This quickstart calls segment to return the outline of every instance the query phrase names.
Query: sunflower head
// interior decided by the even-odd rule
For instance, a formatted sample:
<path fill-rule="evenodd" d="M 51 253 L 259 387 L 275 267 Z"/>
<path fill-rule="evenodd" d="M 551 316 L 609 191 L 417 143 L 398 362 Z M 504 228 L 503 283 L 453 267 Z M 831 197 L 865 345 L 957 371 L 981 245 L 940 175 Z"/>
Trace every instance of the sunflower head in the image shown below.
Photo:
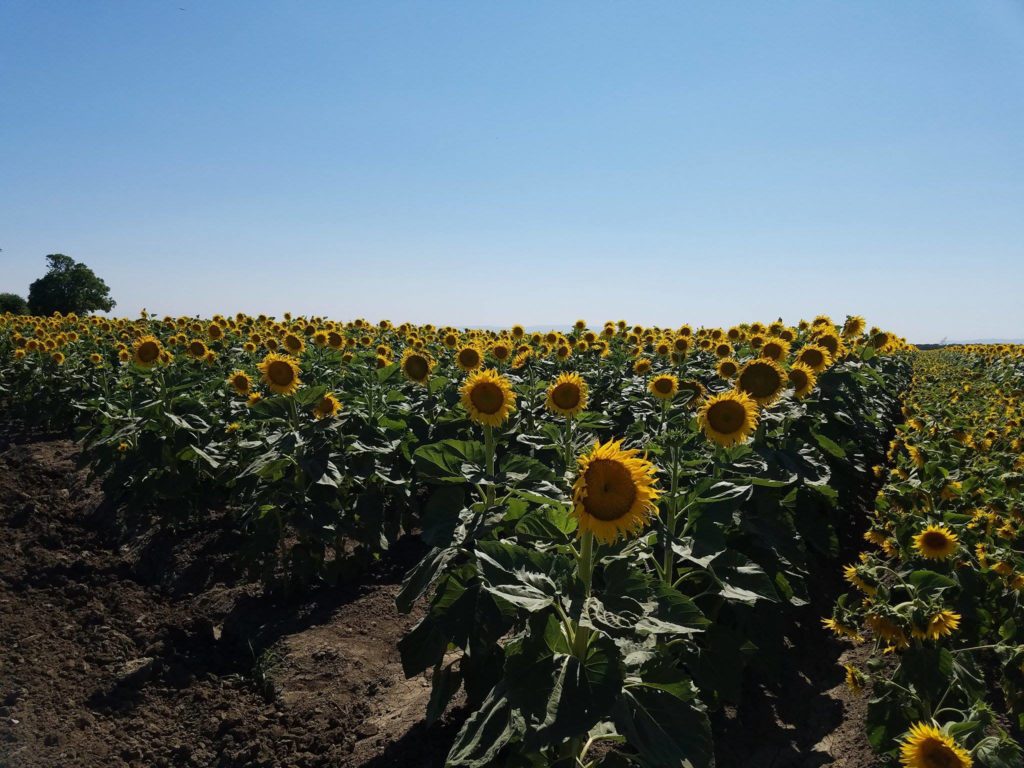
<path fill-rule="evenodd" d="M 147 335 L 142 337 L 136 341 L 133 351 L 133 359 L 136 365 L 145 368 L 149 368 L 159 362 L 160 355 L 163 350 L 161 343 L 157 338 L 151 335 Z"/>
<path fill-rule="evenodd" d="M 609 543 L 620 537 L 639 533 L 657 512 L 656 502 L 660 492 L 654 487 L 656 467 L 632 449 L 623 449 L 620 441 L 610 441 L 603 444 L 597 443 L 590 452 L 579 458 L 578 475 L 573 488 L 573 509 L 581 532 L 591 531 L 598 540 Z"/>
<path fill-rule="evenodd" d="M 588 386 L 578 373 L 563 373 L 551 384 L 547 392 L 546 405 L 548 409 L 557 414 L 571 418 L 576 416 L 586 408 L 588 397 Z"/>
<path fill-rule="evenodd" d="M 193 339 L 188 343 L 187 350 L 189 355 L 196 360 L 201 360 L 205 359 L 209 350 L 206 345 L 205 342 L 199 339 Z"/>
<path fill-rule="evenodd" d="M 778 363 L 771 359 L 763 358 L 750 361 L 739 371 L 737 378 L 737 389 L 747 394 L 758 404 L 764 406 L 771 405 L 782 393 L 788 380 L 787 374 Z"/>
<path fill-rule="evenodd" d="M 675 396 L 679 389 L 679 383 L 676 376 L 669 374 L 660 374 L 653 377 L 649 383 L 648 388 L 651 394 L 656 398 L 663 401 L 671 400 Z"/>
<path fill-rule="evenodd" d="M 232 372 L 228 380 L 228 385 L 240 396 L 247 396 L 251 390 L 252 386 L 252 382 L 249 376 L 246 372 L 239 369 Z"/>
<path fill-rule="evenodd" d="M 429 354 L 413 349 L 406 349 L 401 360 L 401 368 L 403 373 L 409 380 L 420 384 L 424 384 L 428 381 L 435 362 L 433 360 Z"/>
<path fill-rule="evenodd" d="M 716 395 L 705 401 L 698 413 L 698 422 L 702 431 L 707 438 L 718 444 L 726 447 L 746 441 L 757 425 L 759 415 L 755 401 L 743 392 L 735 390 Z"/>
<path fill-rule="evenodd" d="M 299 376 L 300 370 L 295 360 L 291 357 L 270 352 L 258 366 L 262 376 L 263 381 L 270 390 L 278 394 L 291 395 L 297 390 L 301 383 Z"/>
<path fill-rule="evenodd" d="M 739 370 L 739 365 L 735 359 L 731 358 L 727 358 L 720 360 L 717 366 L 717 372 L 720 377 L 727 379 L 731 379 L 736 376 Z"/>
<path fill-rule="evenodd" d="M 816 374 L 810 367 L 802 363 L 795 363 L 788 373 L 788 380 L 789 384 L 794 390 L 794 394 L 799 398 L 803 398 L 813 391 L 816 384 Z"/>
<path fill-rule="evenodd" d="M 470 374 L 463 383 L 460 391 L 462 404 L 474 421 L 486 426 L 499 427 L 508 417 L 515 405 L 510 381 L 493 369 L 483 369 Z"/>
<path fill-rule="evenodd" d="M 832 362 L 832 356 L 828 350 L 824 347 L 816 344 L 812 344 L 802 347 L 797 355 L 796 362 L 801 363 L 809 367 L 817 374 L 825 370 Z"/>
<path fill-rule="evenodd" d="M 934 560 L 944 560 L 953 556 L 958 548 L 958 537 L 944 525 L 928 525 L 923 531 L 913 536 L 913 546 L 923 558 Z"/>
<path fill-rule="evenodd" d="M 903 768 L 971 768 L 973 762 L 968 752 L 958 745 L 954 739 L 931 723 L 920 722 L 912 725 L 903 741 L 900 751 L 900 760 Z"/>
<path fill-rule="evenodd" d="M 633 365 L 634 373 L 638 375 L 644 375 L 650 372 L 652 364 L 649 359 L 641 357 L 636 360 Z"/>
<path fill-rule="evenodd" d="M 686 407 L 692 409 L 696 408 L 706 400 L 708 392 L 705 386 L 699 381 L 695 379 L 686 379 L 679 382 L 678 389 L 684 398 Z"/>
<path fill-rule="evenodd" d="M 456 362 L 460 369 L 469 372 L 478 369 L 482 365 L 483 357 L 478 347 L 471 345 L 467 345 L 460 348 L 456 354 Z"/>
<path fill-rule="evenodd" d="M 767 339 L 760 349 L 760 356 L 778 362 L 782 361 L 788 356 L 790 347 L 789 343 L 778 337 L 772 337 Z"/>
<path fill-rule="evenodd" d="M 319 400 L 313 410 L 314 417 L 318 420 L 334 417 L 341 411 L 341 404 L 333 393 L 327 393 Z"/>

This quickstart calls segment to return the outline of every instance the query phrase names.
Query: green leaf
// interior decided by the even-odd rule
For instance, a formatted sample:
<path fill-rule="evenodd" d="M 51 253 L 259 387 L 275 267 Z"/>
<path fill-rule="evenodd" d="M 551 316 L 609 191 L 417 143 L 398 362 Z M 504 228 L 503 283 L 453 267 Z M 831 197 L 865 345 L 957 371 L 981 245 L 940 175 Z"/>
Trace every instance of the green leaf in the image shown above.
<path fill-rule="evenodd" d="M 499 764 L 498 759 L 502 751 L 516 734 L 512 718 L 511 706 L 503 682 L 494 687 L 479 709 L 470 716 L 459 733 L 446 761 L 446 765 L 461 768 L 487 768 Z"/>
<path fill-rule="evenodd" d="M 711 768 L 715 761 L 709 720 L 703 706 L 698 703 L 692 688 L 689 696 L 681 697 L 663 688 L 644 685 L 634 685 L 625 689 L 616 712 L 615 722 L 631 747 L 637 750 L 642 758 L 651 765 L 660 767 L 677 766 L 684 768 Z"/>

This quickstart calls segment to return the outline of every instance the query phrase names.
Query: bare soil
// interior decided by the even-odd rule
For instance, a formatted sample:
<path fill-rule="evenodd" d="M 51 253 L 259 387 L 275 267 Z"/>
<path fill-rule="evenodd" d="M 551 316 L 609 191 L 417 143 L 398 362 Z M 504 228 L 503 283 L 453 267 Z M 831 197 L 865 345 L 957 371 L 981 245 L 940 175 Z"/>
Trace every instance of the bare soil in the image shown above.
<path fill-rule="evenodd" d="M 403 572 L 425 552 L 417 540 L 403 540 L 358 586 L 319 590 L 291 603 L 272 600 L 237 577 L 232 557 L 235 541 L 226 519 L 206 521 L 202 529 L 165 534 L 115 535 L 104 516 L 100 490 L 75 468 L 76 447 L 64 440 L 39 440 L 0 448 L 0 765 L 4 768 L 95 766 L 339 767 L 440 766 L 466 713 L 457 706 L 431 728 L 422 721 L 430 691 L 427 678 L 404 679 L 395 643 L 419 617 L 398 615 L 393 604 Z M 807 647 L 794 648 L 785 697 L 754 690 L 747 704 L 716 719 L 720 765 L 766 768 L 872 768 L 878 764 L 863 735 L 864 701 L 846 692 L 837 659 L 851 651 L 815 629 L 807 629 Z"/>

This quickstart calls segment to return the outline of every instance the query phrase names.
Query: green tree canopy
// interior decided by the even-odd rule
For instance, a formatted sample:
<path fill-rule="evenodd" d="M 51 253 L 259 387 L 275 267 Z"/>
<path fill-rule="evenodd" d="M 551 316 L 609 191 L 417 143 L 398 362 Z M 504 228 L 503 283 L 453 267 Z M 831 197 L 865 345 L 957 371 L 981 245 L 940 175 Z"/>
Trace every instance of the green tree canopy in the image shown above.
<path fill-rule="evenodd" d="M 17 315 L 24 315 L 28 313 L 28 305 L 25 299 L 19 295 L 12 293 L 0 293 L 0 314 L 8 312 Z"/>
<path fill-rule="evenodd" d="M 51 254 L 46 257 L 49 263 L 49 269 L 46 275 L 32 283 L 29 290 L 28 305 L 31 312 L 37 315 L 50 315 L 56 312 L 86 315 L 96 310 L 110 311 L 117 303 L 111 298 L 108 286 L 88 267 L 63 254 Z"/>

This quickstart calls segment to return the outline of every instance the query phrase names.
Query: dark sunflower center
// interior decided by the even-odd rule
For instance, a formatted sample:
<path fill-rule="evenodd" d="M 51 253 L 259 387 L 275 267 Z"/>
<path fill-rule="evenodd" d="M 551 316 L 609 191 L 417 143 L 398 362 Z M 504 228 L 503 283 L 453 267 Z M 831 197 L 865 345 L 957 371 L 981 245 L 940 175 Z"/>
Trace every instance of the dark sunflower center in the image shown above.
<path fill-rule="evenodd" d="M 662 394 L 667 394 L 671 392 L 673 387 L 673 382 L 667 378 L 659 378 L 654 381 L 654 386 L 657 391 Z"/>
<path fill-rule="evenodd" d="M 833 355 L 837 353 L 839 340 L 833 336 L 824 336 L 817 342 L 822 346 L 826 348 Z"/>
<path fill-rule="evenodd" d="M 773 359 L 778 360 L 782 355 L 782 347 L 776 343 L 772 342 L 763 346 L 763 354 Z"/>
<path fill-rule="evenodd" d="M 459 354 L 459 359 L 463 366 L 473 367 L 479 364 L 479 354 L 474 349 L 462 349 Z"/>
<path fill-rule="evenodd" d="M 504 393 L 500 387 L 494 383 L 485 381 L 474 385 L 470 392 L 470 399 L 474 406 L 481 412 L 485 414 L 490 415 L 497 413 L 502 407 L 505 401 Z"/>
<path fill-rule="evenodd" d="M 565 382 L 556 386 L 553 390 L 551 394 L 552 401 L 560 408 L 566 410 L 570 410 L 574 408 L 579 404 L 581 397 L 581 393 L 579 388 L 576 384 L 569 382 Z"/>
<path fill-rule="evenodd" d="M 930 531 L 923 534 L 921 541 L 924 547 L 929 550 L 938 551 L 944 550 L 949 545 L 949 540 L 947 536 L 941 532 L 935 531 Z"/>
<path fill-rule="evenodd" d="M 812 348 L 806 348 L 801 354 L 801 360 L 813 367 L 820 366 L 824 360 L 824 356 L 820 350 Z"/>
<path fill-rule="evenodd" d="M 247 378 L 240 376 L 234 377 L 233 383 L 236 389 L 243 391 L 247 390 L 249 387 L 249 382 Z"/>
<path fill-rule="evenodd" d="M 925 768 L 962 768 L 962 763 L 958 756 L 948 746 L 937 740 L 930 738 L 921 743 L 918 749 L 921 759 L 920 764 Z"/>
<path fill-rule="evenodd" d="M 286 362 L 278 360 L 270 363 L 267 370 L 267 374 L 270 381 L 279 386 L 286 386 L 292 383 L 295 377 L 293 368 Z"/>
<path fill-rule="evenodd" d="M 205 345 L 200 342 L 193 342 L 189 348 L 191 354 L 196 357 L 200 357 L 205 355 L 206 349 Z"/>
<path fill-rule="evenodd" d="M 747 417 L 746 410 L 742 404 L 734 400 L 723 400 L 712 405 L 707 412 L 708 424 L 717 432 L 723 434 L 734 434 L 744 426 Z"/>
<path fill-rule="evenodd" d="M 419 355 L 412 355 L 406 361 L 405 369 L 407 374 L 413 379 L 417 381 L 423 380 L 429 374 L 429 367 L 426 359 Z"/>
<path fill-rule="evenodd" d="M 636 487 L 629 471 L 624 465 L 617 461 L 605 459 L 599 459 L 592 462 L 585 473 L 585 481 L 587 494 L 583 501 L 584 508 L 590 515 L 604 521 L 612 521 L 620 519 L 628 514 L 636 498 Z"/>
<path fill-rule="evenodd" d="M 789 380 L 796 390 L 802 390 L 808 385 L 808 378 L 805 371 L 798 369 L 794 369 L 789 372 Z"/>
<path fill-rule="evenodd" d="M 727 376 L 731 376 L 735 374 L 737 370 L 736 364 L 730 362 L 726 362 L 721 365 L 720 370 L 723 375 Z"/>
<path fill-rule="evenodd" d="M 769 365 L 752 365 L 741 374 L 739 383 L 742 389 L 756 398 L 763 398 L 770 397 L 777 392 L 781 384 L 779 373 L 776 369 Z"/>
<path fill-rule="evenodd" d="M 146 363 L 153 362 L 159 355 L 159 347 L 155 341 L 147 341 L 140 345 L 137 352 L 139 360 Z"/>

